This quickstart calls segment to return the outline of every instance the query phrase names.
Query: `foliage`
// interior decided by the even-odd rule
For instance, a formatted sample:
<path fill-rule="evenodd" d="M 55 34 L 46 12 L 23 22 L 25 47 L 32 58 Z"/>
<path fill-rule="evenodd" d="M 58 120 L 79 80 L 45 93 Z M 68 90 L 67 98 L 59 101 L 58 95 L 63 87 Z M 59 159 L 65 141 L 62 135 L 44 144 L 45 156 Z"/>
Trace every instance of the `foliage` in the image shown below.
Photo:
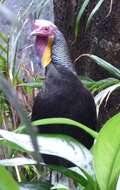
<path fill-rule="evenodd" d="M 94 93 L 97 93 L 95 97 L 95 101 L 97 109 L 97 114 L 99 114 L 99 109 L 105 99 L 105 103 L 107 104 L 107 102 L 112 92 L 119 88 L 120 88 L 120 70 L 106 61 L 102 59 L 95 55 L 89 54 L 81 54 L 75 61 L 75 62 L 79 59 L 83 57 L 87 57 L 93 60 L 99 66 L 105 70 L 110 74 L 112 78 L 105 78 L 107 79 L 97 81 L 97 82 L 90 79 L 82 79 L 84 84 Z"/>
<path fill-rule="evenodd" d="M 80 7 L 79 11 L 76 18 L 75 29 L 75 36 L 77 39 L 78 34 L 79 36 L 80 30 L 80 22 L 82 17 L 85 12 L 86 9 L 90 3 L 90 0 L 84 0 L 81 6 Z M 95 6 L 92 10 L 88 18 L 87 17 L 86 29 L 86 31 L 89 27 L 91 23 L 93 18 L 101 7 L 104 1 L 105 0 L 98 0 L 98 1 Z M 111 12 L 113 1 L 114 0 L 111 0 L 110 4 L 110 8 L 108 14 L 105 16 L 109 16 Z"/>
<path fill-rule="evenodd" d="M 21 78 L 20 71 L 24 72 L 25 68 L 20 65 L 17 68 L 18 60 L 17 54 L 21 35 L 29 19 L 27 19 L 29 10 L 33 2 L 32 0 L 27 9 L 16 17 L 15 15 L 10 12 L 9 18 L 12 23 L 11 31 L 9 37 L 2 32 L 0 32 L 0 39 L 2 43 L 0 47 L 0 113 L 1 111 L 0 120 L 0 143 L 0 155 L 2 158 L 0 161 L 0 189 L 9 190 L 16 189 L 37 189 L 46 190 L 50 189 L 67 190 L 70 188 L 62 184 L 62 181 L 55 185 L 55 186 L 48 181 L 49 172 L 52 171 L 58 172 L 67 178 L 72 179 L 77 189 L 91 190 L 119 190 L 120 188 L 118 181 L 120 174 L 120 149 L 119 151 L 120 144 L 119 140 L 120 132 L 120 114 L 118 114 L 105 123 L 102 129 L 98 133 L 75 121 L 65 118 L 55 118 L 36 121 L 31 124 L 28 116 L 31 112 L 32 97 L 35 95 L 35 88 L 41 88 L 43 83 L 43 78 L 38 78 L 32 74 L 34 80 L 27 83 Z M 81 56 L 86 56 L 95 61 L 100 66 L 112 74 L 112 78 L 105 79 L 97 82 L 87 78 L 82 78 L 83 83 L 94 93 L 96 94 L 95 99 L 98 110 L 104 99 L 107 101 L 110 95 L 115 89 L 120 87 L 120 70 L 114 67 L 109 63 L 94 55 L 86 54 Z M 36 136 L 33 127 L 38 124 L 41 125 L 45 125 L 60 124 L 73 125 L 85 131 L 95 138 L 95 143 L 92 148 L 92 150 L 88 150 L 81 144 L 74 139 L 68 136 L 58 134 L 54 135 L 49 134 Z M 46 165 L 41 158 L 40 153 L 59 156 L 59 157 L 64 158 L 72 162 L 76 167 L 67 169 L 61 166 L 50 165 Z M 89 17 L 86 25 L 89 26 L 92 18 L 100 7 L 103 1 L 99 0 Z M 80 10 L 77 20 L 77 27 L 82 16 L 85 10 L 88 5 L 89 1 L 85 0 Z M 37 18 L 45 5 L 43 0 L 41 1 L 38 7 L 35 11 Z M 0 10 L 6 14 L 9 10 L 2 6 L 1 5 Z M 76 36 L 78 33 L 78 28 L 76 28 Z M 27 74 L 31 75 L 30 70 Z M 7 170 L 3 167 L 7 166 Z M 6 171 L 9 170 L 10 174 Z"/>

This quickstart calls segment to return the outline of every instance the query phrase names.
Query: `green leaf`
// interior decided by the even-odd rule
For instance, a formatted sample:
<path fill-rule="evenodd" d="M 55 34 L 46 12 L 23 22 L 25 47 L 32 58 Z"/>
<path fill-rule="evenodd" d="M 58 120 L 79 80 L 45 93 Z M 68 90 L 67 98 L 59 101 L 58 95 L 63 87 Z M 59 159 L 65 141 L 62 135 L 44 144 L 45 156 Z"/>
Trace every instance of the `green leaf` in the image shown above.
<path fill-rule="evenodd" d="M 35 181 L 29 182 L 20 183 L 20 190 L 50 190 L 51 186 L 49 182 L 48 181 L 44 181 L 44 182 L 40 180 L 39 181 Z"/>
<path fill-rule="evenodd" d="M 43 82 L 32 82 L 34 83 L 30 82 L 32 83 L 24 83 L 17 85 L 19 86 L 28 87 L 35 88 L 39 88 L 43 87 Z"/>
<path fill-rule="evenodd" d="M 26 114 L 23 110 L 20 103 L 19 104 L 19 100 L 17 98 L 16 94 L 14 90 L 9 84 L 5 78 L 4 75 L 3 76 L 0 72 L 0 89 L 5 95 L 8 99 L 11 104 L 13 105 L 17 112 L 21 120 L 21 121 L 26 127 L 31 137 L 33 145 L 35 149 L 35 153 L 34 155 L 37 161 L 39 162 L 43 159 L 40 157 L 40 153 L 38 153 L 38 146 L 36 140 L 36 136 L 32 127 L 31 123 L 28 119 Z M 23 149 L 25 148 L 23 147 L 22 147 Z"/>
<path fill-rule="evenodd" d="M 0 166 L 0 189 L 3 190 L 19 190 L 19 188 L 17 184 L 12 177 L 3 166 Z"/>
<path fill-rule="evenodd" d="M 84 1 L 80 9 L 76 19 L 75 30 L 75 36 L 77 37 L 80 31 L 79 27 L 80 21 L 80 20 L 82 16 L 85 11 L 85 10 L 88 5 L 90 1 L 91 0 L 84 0 Z"/>
<path fill-rule="evenodd" d="M 0 56 L 0 65 L 1 63 L 5 64 L 7 60 L 1 55 Z"/>
<path fill-rule="evenodd" d="M 95 176 L 94 177 L 90 175 L 90 174 L 85 171 L 87 170 L 82 169 L 81 170 L 87 179 L 87 183 L 88 182 L 85 189 L 86 190 L 92 189 L 93 190 L 100 190 L 97 183 Z"/>
<path fill-rule="evenodd" d="M 8 38 L 4 33 L 0 32 L 0 37 L 6 44 L 8 42 Z"/>
<path fill-rule="evenodd" d="M 61 184 L 59 184 L 55 185 L 55 186 L 50 189 L 52 190 L 71 190 L 69 188 Z"/>
<path fill-rule="evenodd" d="M 87 179 L 84 176 L 82 172 L 74 171 L 74 170 L 70 168 L 70 169 L 60 166 L 50 165 L 47 166 L 53 171 L 55 170 L 56 171 L 70 178 L 75 182 L 73 183 L 80 184 L 84 187 L 86 186 L 88 182 L 87 183 Z M 15 157 L 17 158 L 5 159 L 0 160 L 0 165 L 5 166 L 13 167 L 17 166 L 30 165 L 35 165 L 38 163 L 35 160 L 23 157 Z M 42 163 L 41 163 L 42 165 L 44 164 Z"/>
<path fill-rule="evenodd" d="M 12 142 L 4 140 L 5 139 L 0 139 L 0 145 L 5 145 L 3 146 L 10 147 L 12 149 L 23 152 L 25 152 L 24 148 L 22 148 L 18 145 Z"/>
<path fill-rule="evenodd" d="M 120 70 L 115 67 L 106 61 L 102 59 L 95 55 L 89 54 L 84 54 L 84 56 L 87 56 L 92 59 L 101 67 L 110 73 L 115 77 L 119 79 L 120 79 Z"/>
<path fill-rule="evenodd" d="M 68 125 L 69 128 L 69 125 L 78 126 L 76 127 L 80 128 L 90 134 L 93 138 L 97 138 L 98 133 L 84 125 L 76 121 L 66 118 L 49 118 L 47 119 L 42 119 L 32 122 L 33 127 L 34 126 L 38 126 L 38 124 L 40 128 L 40 126 L 44 127 L 41 125 L 51 125 L 58 124 L 62 125 L 63 124 Z M 16 128 L 15 132 L 19 131 L 17 132 L 21 131 L 19 132 L 25 131 L 25 126 L 24 125 L 20 126 L 17 130 Z"/>
<path fill-rule="evenodd" d="M 65 118 L 50 118 L 46 119 L 41 119 L 33 122 L 32 124 L 35 126 L 37 126 L 37 124 L 40 128 L 40 125 L 45 125 L 60 124 L 71 125 L 76 126 L 81 129 L 82 129 L 88 133 L 94 138 L 97 138 L 97 134 L 98 136 L 97 132 L 96 132 L 93 130 L 78 122 L 71 119 Z"/>
<path fill-rule="evenodd" d="M 52 171 L 54 170 L 70 178 L 76 183 L 78 183 L 82 185 L 82 186 L 86 186 L 87 182 L 87 179 L 84 177 L 82 172 L 80 173 L 79 171 L 79 173 L 71 169 L 67 169 L 67 168 L 61 166 L 49 165 L 48 166 Z M 15 157 L 17 158 L 5 159 L 0 160 L 0 165 L 12 167 L 18 166 L 29 165 L 35 165 L 38 163 L 35 160 L 23 157 Z"/>
<path fill-rule="evenodd" d="M 70 178 L 75 182 L 73 183 L 80 184 L 85 187 L 87 184 L 87 180 L 83 174 L 82 172 L 77 173 L 79 172 L 72 169 L 74 168 L 70 168 L 70 169 L 60 166 L 50 165 L 48 165 L 50 169 L 57 171 Z"/>
<path fill-rule="evenodd" d="M 104 100 L 106 100 L 106 104 L 112 92 L 118 88 L 120 88 L 120 82 L 117 84 L 111 85 L 111 86 L 101 91 L 95 96 L 95 101 L 97 110 L 97 114 L 98 116 L 99 112 L 100 107 Z"/>
<path fill-rule="evenodd" d="M 94 163 L 97 180 L 101 190 L 111 190 L 116 189 L 116 185 L 120 174 L 120 113 L 119 113 L 109 120 L 103 127 L 99 133 L 96 143 L 94 147 L 94 153 L 93 151 L 94 157 Z"/>
<path fill-rule="evenodd" d="M 7 53 L 7 49 L 4 47 L 2 47 L 4 46 L 0 44 L 0 50 L 1 50 L 5 53 Z"/>
<path fill-rule="evenodd" d="M 95 15 L 104 1 L 105 0 L 99 0 L 98 2 L 90 14 L 87 21 L 86 28 L 87 30 L 90 24 L 92 19 Z"/>
<path fill-rule="evenodd" d="M 17 166 L 30 165 L 38 164 L 37 163 L 35 160 L 23 157 L 16 157 L 18 158 L 4 159 L 0 160 L 0 165 L 5 166 L 9 166 L 13 167 Z"/>
<path fill-rule="evenodd" d="M 45 154 L 58 156 L 67 160 L 71 162 L 77 166 L 81 168 L 83 168 L 87 167 L 92 160 L 92 156 L 90 151 L 88 150 L 82 145 L 77 141 L 71 137 L 64 135 L 60 135 L 54 134 L 56 135 L 48 134 L 44 135 L 40 135 L 37 139 L 39 150 L 40 153 Z M 34 149 L 30 138 L 29 135 L 22 134 L 18 134 L 4 130 L 0 129 L 0 136 L 5 139 L 5 140 L 13 143 L 19 146 L 25 150 L 29 152 L 34 152 Z"/>
<path fill-rule="evenodd" d="M 80 76 L 80 80 L 81 79 L 83 84 L 89 89 L 91 89 L 89 90 L 93 92 L 93 93 L 97 91 L 97 92 L 102 90 L 106 88 L 111 86 L 112 85 L 116 84 L 120 82 L 118 79 L 114 78 L 108 78 L 97 81 L 92 80 L 88 78 L 82 78 L 82 80 Z"/>

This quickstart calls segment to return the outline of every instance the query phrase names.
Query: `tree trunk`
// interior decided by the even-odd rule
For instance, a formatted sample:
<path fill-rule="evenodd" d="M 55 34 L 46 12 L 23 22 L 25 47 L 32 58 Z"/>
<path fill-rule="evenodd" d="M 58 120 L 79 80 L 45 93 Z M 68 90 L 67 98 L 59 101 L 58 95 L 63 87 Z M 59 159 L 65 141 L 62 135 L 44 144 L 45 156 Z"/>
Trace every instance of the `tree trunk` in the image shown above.
<path fill-rule="evenodd" d="M 63 33 L 68 43 L 73 61 L 80 55 L 84 53 L 91 53 L 96 55 L 104 59 L 112 64 L 117 67 L 120 68 L 120 24 L 120 2 L 113 1 L 112 9 L 108 17 L 107 15 L 110 9 L 110 0 L 104 1 L 101 7 L 94 18 L 87 32 L 85 32 L 85 27 L 87 19 L 91 11 L 94 7 L 97 1 L 90 2 L 81 20 L 80 25 L 80 34 L 77 40 L 75 42 L 75 37 L 74 33 L 75 27 L 75 20 L 80 6 L 83 1 L 81 0 L 54 0 L 55 23 L 60 29 Z M 97 66 L 94 62 L 86 58 L 82 58 L 75 64 L 78 74 L 87 76 L 95 80 L 103 79 L 111 76 L 109 73 Z M 107 103 L 102 105 L 100 110 L 99 121 L 100 125 L 104 123 L 110 117 L 120 111 L 120 90 L 117 90 L 111 95 Z"/>

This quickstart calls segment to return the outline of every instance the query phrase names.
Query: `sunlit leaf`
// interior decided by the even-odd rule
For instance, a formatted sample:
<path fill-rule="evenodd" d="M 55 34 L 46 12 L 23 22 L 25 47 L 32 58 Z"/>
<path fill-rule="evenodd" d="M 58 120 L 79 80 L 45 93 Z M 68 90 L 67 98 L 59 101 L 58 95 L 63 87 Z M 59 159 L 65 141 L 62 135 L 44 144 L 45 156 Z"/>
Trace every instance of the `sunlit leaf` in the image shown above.
<path fill-rule="evenodd" d="M 64 185 L 60 184 L 59 184 L 55 185 L 55 186 L 50 189 L 52 190 L 71 190 L 69 188 Z"/>
<path fill-rule="evenodd" d="M 71 119 L 65 118 L 50 118 L 46 119 L 41 119 L 33 122 L 33 125 L 37 126 L 36 125 L 40 127 L 40 126 L 45 125 L 60 124 L 71 125 L 76 126 L 81 129 L 82 129 L 88 133 L 94 138 L 98 137 L 97 136 L 97 132 L 96 132 L 93 130 L 78 122 Z"/>
<path fill-rule="evenodd" d="M 120 113 L 119 113 L 109 120 L 103 127 L 100 132 L 95 145 L 94 148 L 94 163 L 97 180 L 101 190 L 111 190 L 116 189 L 116 187 L 119 175 L 120 175 L 120 139 Z"/>
<path fill-rule="evenodd" d="M 82 185 L 82 186 L 86 186 L 87 184 L 88 183 L 86 178 L 84 177 L 82 171 L 81 174 L 79 170 L 79 173 L 73 170 L 75 168 L 71 168 L 69 169 L 62 166 L 48 165 L 48 166 L 53 172 L 54 170 L 70 178 L 76 183 L 78 183 Z M 38 163 L 34 160 L 29 158 L 21 157 L 15 157 L 17 158 L 6 159 L 0 160 L 0 165 L 12 167 L 18 166 L 29 165 L 35 165 Z M 45 164 L 41 163 L 39 163 L 43 165 Z"/>
<path fill-rule="evenodd" d="M 19 190 L 19 188 L 17 184 L 12 177 L 3 166 L 0 166 L 0 189 L 3 190 L 14 190 L 12 189 L 16 190 Z"/>
<path fill-rule="evenodd" d="M 50 134 L 48 135 L 42 135 L 37 138 L 37 139 L 39 150 L 42 154 L 45 154 L 58 156 L 65 159 L 82 168 L 86 167 L 90 162 L 91 164 L 92 157 L 91 153 L 86 148 L 71 137 L 64 135 L 59 135 L 55 134 L 55 135 Z M 34 152 L 34 149 L 29 136 L 27 135 L 22 134 L 18 134 L 4 130 L 0 129 L 0 136 L 6 140 L 14 143 L 19 146 L 25 150 L 29 152 Z"/>
<path fill-rule="evenodd" d="M 23 157 L 16 157 L 18 158 L 4 159 L 0 160 L 0 165 L 7 166 L 12 166 L 10 167 L 15 166 L 13 167 L 17 166 L 30 165 L 38 164 L 37 163 L 35 160 Z"/>

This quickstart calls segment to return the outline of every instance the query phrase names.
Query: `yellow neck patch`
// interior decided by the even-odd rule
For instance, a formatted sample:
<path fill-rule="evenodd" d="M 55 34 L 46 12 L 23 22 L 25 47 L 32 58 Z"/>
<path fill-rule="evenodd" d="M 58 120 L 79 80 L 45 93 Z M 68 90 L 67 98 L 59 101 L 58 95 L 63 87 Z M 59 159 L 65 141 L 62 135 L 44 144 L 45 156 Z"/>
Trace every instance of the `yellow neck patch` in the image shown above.
<path fill-rule="evenodd" d="M 51 51 L 52 49 L 53 38 L 48 38 L 48 43 L 44 53 L 41 60 L 43 66 L 45 67 L 51 63 L 52 59 Z"/>

